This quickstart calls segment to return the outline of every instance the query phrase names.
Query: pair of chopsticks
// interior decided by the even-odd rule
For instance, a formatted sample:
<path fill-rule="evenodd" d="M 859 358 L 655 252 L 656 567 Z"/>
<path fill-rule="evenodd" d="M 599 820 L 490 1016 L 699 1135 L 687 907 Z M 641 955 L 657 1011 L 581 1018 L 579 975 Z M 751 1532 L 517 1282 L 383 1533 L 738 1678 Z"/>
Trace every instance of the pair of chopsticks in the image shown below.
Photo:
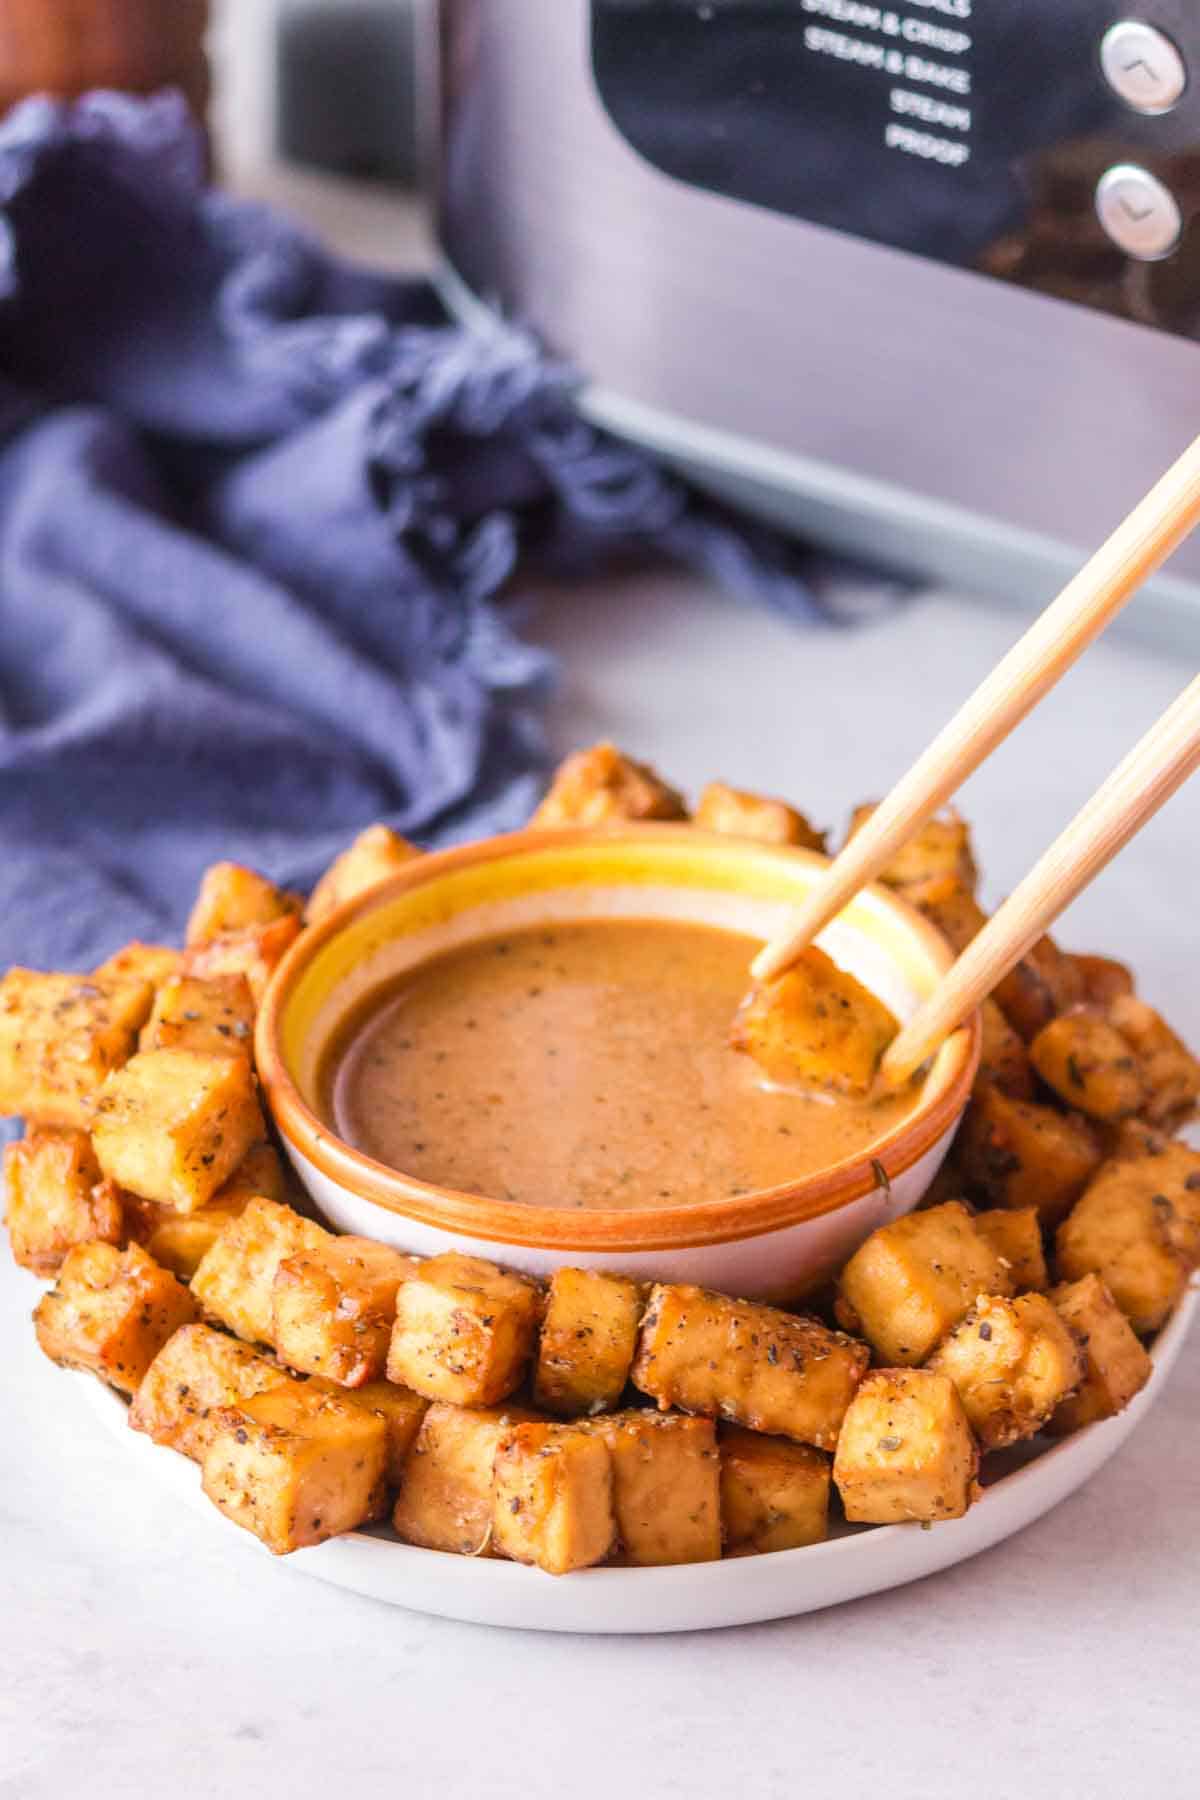
<path fill-rule="evenodd" d="M 1200 520 L 1200 438 L 1196 439 L 988 676 L 854 836 L 785 928 L 761 950 L 751 967 L 754 978 L 765 983 L 783 975 L 815 937 L 948 799 L 1054 686 Z M 1200 680 L 1198 676 L 1127 756 L 974 939 L 890 1046 L 879 1069 L 884 1087 L 902 1085 L 950 1032 L 963 1023 L 1073 900 L 1200 765 Z"/>

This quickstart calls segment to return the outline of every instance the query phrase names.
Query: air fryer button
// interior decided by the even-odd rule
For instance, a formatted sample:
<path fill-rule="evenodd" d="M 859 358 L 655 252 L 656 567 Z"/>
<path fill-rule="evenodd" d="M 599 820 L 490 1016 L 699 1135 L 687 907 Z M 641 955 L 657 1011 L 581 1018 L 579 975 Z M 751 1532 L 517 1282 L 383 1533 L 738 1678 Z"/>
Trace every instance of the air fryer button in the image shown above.
<path fill-rule="evenodd" d="M 1178 244 L 1182 231 L 1182 216 L 1174 195 L 1146 169 L 1133 164 L 1118 164 L 1104 173 L 1097 187 L 1096 206 L 1101 223 L 1111 240 L 1130 257 L 1145 261 L 1157 261 L 1169 256 Z"/>
<path fill-rule="evenodd" d="M 1102 40 L 1100 54 L 1103 72 L 1110 86 L 1127 105 L 1139 112 L 1152 115 L 1168 112 L 1177 104 L 1187 84 L 1187 69 L 1180 52 L 1170 38 L 1151 25 L 1137 20 L 1123 20 L 1111 26 Z"/>

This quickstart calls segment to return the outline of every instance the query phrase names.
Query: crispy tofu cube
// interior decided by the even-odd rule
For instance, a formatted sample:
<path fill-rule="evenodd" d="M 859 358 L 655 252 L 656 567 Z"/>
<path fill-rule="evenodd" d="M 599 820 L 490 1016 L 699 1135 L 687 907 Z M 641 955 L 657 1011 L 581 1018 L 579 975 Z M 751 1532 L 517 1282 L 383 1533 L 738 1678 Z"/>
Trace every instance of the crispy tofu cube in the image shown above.
<path fill-rule="evenodd" d="M 202 1486 L 207 1496 L 234 1523 L 253 1533 L 276 1555 L 322 1542 L 378 1516 L 384 1503 L 388 1452 L 386 1425 L 382 1417 L 314 1384 L 292 1381 L 210 1414 L 210 1436 L 203 1460 Z"/>
<path fill-rule="evenodd" d="M 978 901 L 970 884 L 951 874 L 935 875 L 901 888 L 903 898 L 916 908 L 940 930 L 956 953 L 961 953 L 987 923 L 988 916 Z"/>
<path fill-rule="evenodd" d="M 319 1245 L 285 1257 L 276 1270 L 273 1286 L 273 1342 L 280 1358 L 292 1368 L 324 1377 L 343 1387 L 356 1388 L 384 1377 L 400 1285 L 418 1272 L 419 1260 L 365 1238 L 342 1236 L 325 1238 Z"/>
<path fill-rule="evenodd" d="M 107 1078 L 96 1100 L 92 1134 L 97 1157 L 105 1175 L 137 1196 L 182 1211 L 196 1210 L 210 1201 L 265 1130 L 252 1070 L 245 1059 L 205 1055 L 185 1049 L 141 1052 Z"/>
<path fill-rule="evenodd" d="M 511 1424 L 536 1417 L 529 1409 L 508 1407 L 473 1409 L 435 1401 L 428 1409 L 404 1465 L 393 1515 L 394 1529 L 404 1541 L 424 1547 L 469 1556 L 489 1554 L 492 1534 L 494 1464 L 497 1448 Z"/>
<path fill-rule="evenodd" d="M 1138 1060 L 1145 1096 L 1142 1112 L 1152 1123 L 1162 1123 L 1188 1116 L 1194 1109 L 1200 1094 L 1200 1063 L 1154 1009 L 1132 995 L 1120 995 L 1109 1005 L 1108 1020 L 1125 1040 Z"/>
<path fill-rule="evenodd" d="M 1009 1023 L 995 1001 L 988 997 L 980 1008 L 981 1028 L 981 1057 L 977 1079 L 1015 1098 L 1030 1100 L 1034 1098 L 1033 1068 L 1025 1042 Z"/>
<path fill-rule="evenodd" d="M 660 1566 L 710 1561 L 721 1555 L 720 1469 L 715 1426 L 710 1418 L 632 1409 L 618 1413 L 601 1415 L 584 1422 L 584 1428 L 602 1437 L 610 1452 L 613 1472 L 613 1498 L 621 1561 L 638 1566 Z"/>
<path fill-rule="evenodd" d="M 840 1281 L 839 1316 L 851 1317 L 883 1362 L 912 1366 L 923 1363 L 935 1347 L 964 1316 L 980 1293 L 1011 1293 L 1012 1280 L 1008 1265 L 979 1232 L 975 1221 L 961 1202 L 952 1201 L 893 1220 L 870 1235 L 844 1267 Z"/>
<path fill-rule="evenodd" d="M 280 1265 L 287 1257 L 322 1248 L 332 1234 L 287 1206 L 257 1195 L 235 1216 L 202 1259 L 191 1285 L 206 1314 L 223 1324 L 247 1342 L 272 1343 L 274 1327 L 274 1281 Z"/>
<path fill-rule="evenodd" d="M 251 1145 L 228 1179 L 213 1197 L 213 1203 L 243 1203 L 256 1196 L 282 1201 L 287 1199 L 290 1191 L 288 1178 L 278 1154 L 271 1143 L 265 1139 Z"/>
<path fill-rule="evenodd" d="M 823 853 L 827 847 L 825 834 L 817 831 L 804 815 L 783 801 L 736 789 L 721 782 L 711 782 L 702 793 L 692 821 L 699 827 L 716 832 L 749 838 L 772 844 L 805 848 Z"/>
<path fill-rule="evenodd" d="M 802 1547 L 823 1541 L 827 1537 L 831 1468 L 830 1458 L 811 1447 L 726 1427 L 720 1440 L 721 1506 L 727 1553 L 764 1553 Z"/>
<path fill-rule="evenodd" d="M 15 1114 L 42 1124 L 85 1130 L 90 1126 L 95 1102 L 105 1079 L 135 1052 L 137 1033 L 149 1012 L 154 992 L 146 981 L 39 973 L 14 966 L 0 982 L 0 1114 Z"/>
<path fill-rule="evenodd" d="M 1007 1265 L 1014 1292 L 1043 1291 L 1050 1285 L 1039 1215 L 1033 1207 L 1020 1209 L 999 1208 L 977 1214 L 973 1219 L 976 1230 Z"/>
<path fill-rule="evenodd" d="M 1050 1299 L 1083 1344 L 1084 1376 L 1076 1392 L 1061 1403 L 1049 1424 L 1055 1435 L 1067 1435 L 1096 1420 L 1118 1415 L 1148 1381 L 1154 1365 L 1102 1279 L 1092 1273 L 1075 1282 L 1063 1284 L 1051 1291 Z"/>
<path fill-rule="evenodd" d="M 550 789 L 530 820 L 532 827 L 591 826 L 625 820 L 682 820 L 688 816 L 681 795 L 662 781 L 652 769 L 623 755 L 613 744 L 605 742 L 570 755 L 556 771 Z"/>
<path fill-rule="evenodd" d="M 1075 1334 L 1045 1295 L 1030 1293 L 1015 1299 L 984 1295 L 932 1356 L 927 1367 L 951 1378 L 969 1420 L 984 1449 L 999 1449 L 1036 1434 L 1083 1378 L 1083 1352 Z"/>
<path fill-rule="evenodd" d="M 739 1008 L 731 1029 L 732 1046 L 752 1056 L 772 1081 L 821 1087 L 837 1093 L 862 1096 L 871 1089 L 883 1053 L 899 1029 L 894 1015 L 873 993 L 813 946 L 778 981 L 753 989 Z"/>
<path fill-rule="evenodd" d="M 878 878 L 889 885 L 901 889 L 933 879 L 949 877 L 971 890 L 977 881 L 977 869 L 972 849 L 969 827 L 953 808 L 948 807 L 928 821 L 896 854 Z M 848 837 L 856 836 L 877 809 L 877 803 L 867 803 L 854 808 Z"/>
<path fill-rule="evenodd" d="M 125 1229 L 124 1209 L 118 1192 L 103 1180 L 87 1134 L 77 1130 L 36 1130 L 24 1140 L 8 1144 L 4 1153 L 4 1173 L 7 1198 L 7 1223 L 13 1256 L 18 1263 L 44 1277 L 56 1273 L 69 1248 L 88 1242 L 121 1243 Z"/>
<path fill-rule="evenodd" d="M 420 1264 L 413 1278 L 400 1286 L 387 1364 L 388 1378 L 430 1399 L 448 1400 L 463 1406 L 489 1406 L 509 1396 L 523 1380 L 533 1349 L 541 1308 L 539 1291 L 529 1282 L 505 1272 L 485 1260 L 456 1253 L 444 1253 Z"/>
<path fill-rule="evenodd" d="M 179 973 L 182 954 L 178 949 L 135 941 L 120 949 L 94 970 L 94 978 L 145 981 L 155 988 Z"/>
<path fill-rule="evenodd" d="M 1177 1207 L 1178 1190 L 1157 1157 L 1107 1164 L 1057 1231 L 1056 1250 L 1059 1275 L 1072 1282 L 1092 1272 L 1100 1275 L 1137 1333 L 1152 1332 L 1165 1322 L 1186 1286 L 1195 1237 L 1193 1224 Z"/>
<path fill-rule="evenodd" d="M 430 1403 L 410 1390 L 385 1380 L 378 1380 L 344 1392 L 345 1398 L 354 1404 L 371 1412 L 383 1420 L 387 1438 L 386 1483 L 389 1490 L 396 1490 L 401 1483 L 405 1466 Z"/>
<path fill-rule="evenodd" d="M 179 1328 L 154 1358 L 135 1394 L 127 1419 L 131 1427 L 150 1436 L 152 1440 L 196 1461 L 202 1461 L 212 1435 L 210 1416 L 218 1410 L 285 1383 L 289 1378 L 277 1362 L 220 1331 L 199 1322 Z"/>
<path fill-rule="evenodd" d="M 158 988 L 152 1012 L 139 1038 L 140 1050 L 181 1049 L 208 1055 L 235 1055 L 251 1057 L 256 1006 L 245 975 L 237 974 L 203 979 L 192 976 L 174 976 Z"/>
<path fill-rule="evenodd" d="M 1104 1009 L 1120 996 L 1133 994 L 1135 990 L 1134 978 L 1130 969 L 1121 962 L 1102 956 L 1087 954 L 1074 954 L 1071 959 L 1076 966 L 1083 989 L 1083 999 L 1086 1004 Z"/>
<path fill-rule="evenodd" d="M 226 932 L 188 949 L 184 955 L 181 973 L 199 978 L 210 979 L 242 974 L 248 983 L 256 1006 L 260 1004 L 275 969 L 302 929 L 299 915 L 288 914 L 265 924 L 247 926 L 241 930 Z"/>
<path fill-rule="evenodd" d="M 1102 1141 L 1095 1126 L 1081 1116 L 1013 1097 L 987 1085 L 977 1086 L 959 1134 L 957 1154 L 968 1193 L 984 1207 L 1036 1207 L 1044 1223 L 1054 1225 L 1076 1201 L 1103 1160 Z"/>
<path fill-rule="evenodd" d="M 622 1277 L 585 1269 L 559 1269 L 551 1279 L 541 1330 L 534 1375 L 535 1404 L 549 1412 L 569 1416 L 592 1413 L 616 1406 L 625 1387 L 635 1351 L 642 1308 L 641 1290 L 636 1282 Z"/>
<path fill-rule="evenodd" d="M 1125 1038 L 1097 1011 L 1081 1008 L 1055 1018 L 1041 1030 L 1030 1046 L 1030 1060 L 1040 1077 L 1067 1105 L 1101 1121 L 1112 1122 L 1139 1111 L 1146 1098 L 1139 1062 Z"/>
<path fill-rule="evenodd" d="M 155 1357 L 175 1331 L 197 1318 L 198 1307 L 187 1289 L 135 1244 L 122 1251 L 107 1242 L 73 1246 L 64 1259 L 54 1289 L 43 1297 L 33 1314 L 40 1347 L 52 1360 L 64 1366 L 91 1371 L 116 1388 L 131 1394 L 140 1384 Z"/>
<path fill-rule="evenodd" d="M 209 942 L 227 933 L 236 933 L 251 927 L 268 925 L 281 918 L 299 914 L 303 906 L 303 896 L 286 891 L 253 870 L 230 862 L 221 862 L 210 867 L 205 873 L 187 925 L 186 942 L 189 948 Z"/>
<path fill-rule="evenodd" d="M 600 1437 L 570 1424 L 532 1422 L 510 1425 L 501 1438 L 494 1460 L 492 1545 L 498 1554 L 557 1575 L 598 1564 L 610 1554 L 616 1537 L 612 1467 L 608 1447 Z"/>
<path fill-rule="evenodd" d="M 1064 953 L 1049 936 L 1043 936 L 994 991 L 994 997 L 1014 1027 L 1026 1041 L 1031 1041 L 1056 1015 L 1082 1003 L 1085 997 L 1082 976 L 1073 958 Z"/>
<path fill-rule="evenodd" d="M 307 924 L 315 924 L 348 900 L 373 888 L 421 855 L 420 849 L 380 822 L 365 829 L 321 876 L 308 900 L 305 916 Z"/>
<path fill-rule="evenodd" d="M 909 1521 L 932 1522 L 964 1516 L 975 1496 L 978 1450 L 957 1391 L 948 1377 L 934 1370 L 904 1368 L 873 1371 L 862 1384 L 847 1415 L 834 1460 L 833 1475 L 849 1522 L 887 1524 Z"/>
<path fill-rule="evenodd" d="M 651 1293 L 632 1373 L 634 1384 L 666 1409 L 673 1406 L 828 1449 L 834 1447 L 846 1410 L 870 1359 L 866 1346 L 811 1319 L 685 1285 L 656 1285 Z"/>
<path fill-rule="evenodd" d="M 252 1197 L 262 1196 L 283 1202 L 288 1189 L 280 1161 L 271 1145 L 265 1141 L 252 1146 L 229 1179 L 205 1206 L 187 1214 L 149 1202 L 138 1203 L 136 1235 L 155 1259 L 189 1282 L 202 1260 L 232 1220 L 241 1214 Z"/>

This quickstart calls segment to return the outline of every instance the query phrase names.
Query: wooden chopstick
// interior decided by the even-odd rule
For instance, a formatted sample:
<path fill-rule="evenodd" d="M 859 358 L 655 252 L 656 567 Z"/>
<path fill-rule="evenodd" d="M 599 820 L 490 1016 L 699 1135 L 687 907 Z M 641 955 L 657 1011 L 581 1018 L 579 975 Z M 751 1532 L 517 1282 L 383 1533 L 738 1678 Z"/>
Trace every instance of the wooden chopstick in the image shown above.
<path fill-rule="evenodd" d="M 1200 765 L 1200 680 L 1198 676 L 1107 779 L 959 958 L 886 1052 L 880 1068 L 880 1082 L 886 1089 L 902 1085 L 950 1032 L 963 1022 L 1029 950 L 1049 926 Z"/>
<path fill-rule="evenodd" d="M 1196 439 L 1000 662 L 855 835 L 782 931 L 761 950 L 750 967 L 754 979 L 766 982 L 783 974 L 813 939 L 886 864 L 1047 693 L 1200 520 L 1200 438 Z"/>

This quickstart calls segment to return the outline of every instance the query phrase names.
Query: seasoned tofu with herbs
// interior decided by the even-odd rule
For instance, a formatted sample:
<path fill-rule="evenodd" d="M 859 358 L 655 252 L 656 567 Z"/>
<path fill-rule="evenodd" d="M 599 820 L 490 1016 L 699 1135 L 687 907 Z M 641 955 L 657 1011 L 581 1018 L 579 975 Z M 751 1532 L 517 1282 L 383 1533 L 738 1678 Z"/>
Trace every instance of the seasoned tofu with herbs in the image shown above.
<path fill-rule="evenodd" d="M 948 807 L 930 819 L 902 846 L 878 878 L 888 885 L 903 890 L 934 879 L 950 878 L 969 890 L 973 890 L 978 877 L 969 827 L 953 808 Z M 877 810 L 877 803 L 867 803 L 854 808 L 848 836 L 853 839 Z"/>
<path fill-rule="evenodd" d="M 981 1053 L 977 1081 L 987 1084 L 1014 1098 L 1029 1101 L 1034 1099 L 1035 1089 L 1030 1052 L 1020 1035 L 1010 1024 L 994 999 L 986 998 L 980 1009 L 981 1031 Z"/>
<path fill-rule="evenodd" d="M 932 1356 L 927 1366 L 951 1378 L 971 1425 L 985 1449 L 999 1449 L 1034 1435 L 1081 1382 L 1084 1371 L 1082 1348 L 1074 1331 L 1044 1294 L 1026 1294 L 1015 1299 L 984 1295 Z"/>
<path fill-rule="evenodd" d="M 287 1206 L 257 1195 L 233 1218 L 203 1258 L 192 1279 L 192 1290 L 206 1313 L 249 1343 L 273 1344 L 274 1327 L 274 1281 L 280 1265 L 287 1257 L 323 1247 L 332 1237 L 325 1229 Z"/>
<path fill-rule="evenodd" d="M 418 1272 L 420 1261 L 382 1244 L 355 1236 L 330 1236 L 318 1244 L 285 1257 L 275 1272 L 272 1299 L 273 1319 L 272 1340 L 281 1358 L 290 1366 L 352 1389 L 384 1378 L 399 1286 Z"/>
<path fill-rule="evenodd" d="M 0 1115 L 18 1115 L 28 1122 L 82 1130 L 89 1130 L 100 1091 L 106 1079 L 135 1053 L 138 1032 L 151 1010 L 153 989 L 146 980 L 36 972 L 14 966 L 0 981 Z"/>
<path fill-rule="evenodd" d="M 798 1548 L 823 1541 L 828 1534 L 828 1512 L 832 1470 L 829 1457 L 811 1447 L 724 1426 L 720 1440 L 720 1486 L 726 1553 L 763 1553 Z"/>
<path fill-rule="evenodd" d="M 1103 1161 L 1103 1139 L 1095 1124 L 1079 1114 L 1015 1098 L 989 1085 L 977 1087 L 959 1134 L 955 1155 L 970 1197 L 985 1207 L 1036 1208 L 1045 1225 L 1055 1225 L 1077 1200 Z"/>
<path fill-rule="evenodd" d="M 529 1422 L 509 1425 L 497 1446 L 493 1469 L 493 1549 L 502 1556 L 537 1567 L 550 1574 L 561 1575 L 603 1562 L 612 1550 L 616 1536 L 612 1466 L 608 1448 L 601 1437 L 572 1424 Z"/>
<path fill-rule="evenodd" d="M 657 1285 L 652 1289 L 632 1373 L 634 1386 L 657 1401 L 662 1411 L 672 1406 L 832 1450 L 847 1409 L 870 1359 L 867 1346 L 816 1321 L 763 1305 L 731 1299 L 693 1285 Z"/>
<path fill-rule="evenodd" d="M 980 1293 L 1010 1294 L 1013 1277 L 1005 1260 L 977 1229 L 976 1221 L 961 1202 L 949 1201 L 892 1221 L 869 1236 L 843 1269 L 839 1284 L 838 1317 L 852 1329 L 861 1333 L 884 1363 L 916 1366 L 922 1363 L 968 1311 Z"/>
<path fill-rule="evenodd" d="M 393 1528 L 404 1541 L 427 1548 L 469 1556 L 488 1554 L 492 1538 L 494 1461 L 499 1444 L 512 1424 L 537 1418 L 529 1409 L 517 1407 L 468 1408 L 437 1401 L 429 1406 L 402 1469 L 393 1515 Z"/>
<path fill-rule="evenodd" d="M 282 1201 L 288 1189 L 279 1159 L 271 1145 L 265 1142 L 252 1146 L 229 1179 L 204 1206 L 188 1214 L 150 1202 L 137 1203 L 133 1233 L 153 1257 L 184 1280 L 190 1281 L 207 1253 L 233 1219 L 239 1217 L 252 1197 L 260 1196 Z"/>
<path fill-rule="evenodd" d="M 303 897 L 283 889 L 255 871 L 231 862 L 220 862 L 210 867 L 205 873 L 187 924 L 186 941 L 189 948 L 210 942 L 228 933 L 240 932 L 248 928 L 268 925 L 279 919 L 300 914 L 303 904 Z"/>
<path fill-rule="evenodd" d="M 1033 1041 L 1028 1052 L 1036 1072 L 1066 1105 L 1101 1121 L 1114 1122 L 1139 1111 L 1147 1099 L 1139 1062 L 1127 1039 L 1098 1011 L 1080 1007 L 1049 1022 Z"/>
<path fill-rule="evenodd" d="M 186 1213 L 206 1205 L 231 1175 L 251 1147 L 263 1139 L 265 1128 L 252 1069 L 244 1058 L 175 1049 L 141 1052 L 107 1078 L 96 1100 L 92 1130 L 93 1143 L 103 1174 L 139 1197 Z"/>
<path fill-rule="evenodd" d="M 1101 1277 L 1138 1334 L 1158 1330 L 1185 1291 L 1195 1243 L 1195 1225 L 1177 1207 L 1166 1172 L 1155 1157 L 1112 1163 L 1105 1167 L 1057 1230 L 1056 1253 L 1058 1272 L 1066 1281 L 1075 1281 L 1093 1272 Z"/>
<path fill-rule="evenodd" d="M 583 1423 L 586 1429 L 599 1435 L 608 1446 L 613 1468 L 613 1500 L 619 1543 L 618 1560 L 636 1566 L 661 1566 L 709 1561 L 720 1558 L 722 1543 L 720 1468 L 715 1425 L 709 1417 L 631 1409 L 597 1416 Z"/>
<path fill-rule="evenodd" d="M 352 1389 L 341 1390 L 347 1400 L 381 1418 L 385 1426 L 387 1449 L 385 1475 L 388 1491 L 394 1491 L 399 1487 L 407 1461 L 430 1403 L 406 1388 L 385 1380 L 377 1380 Z"/>
<path fill-rule="evenodd" d="M 1200 1062 L 1154 1009 L 1131 994 L 1115 997 L 1108 1009 L 1108 1020 L 1126 1041 L 1138 1062 L 1145 1094 L 1142 1113 L 1151 1123 L 1168 1124 L 1185 1119 L 1193 1113 L 1200 1095 Z"/>
<path fill-rule="evenodd" d="M 642 1308 L 641 1288 L 632 1280 L 598 1271 L 571 1268 L 557 1270 L 550 1281 L 534 1371 L 535 1404 L 549 1412 L 570 1417 L 606 1410 L 618 1404 L 627 1382 L 636 1347 Z"/>
<path fill-rule="evenodd" d="M 143 1051 L 169 1049 L 189 1050 L 207 1055 L 236 1055 L 249 1059 L 251 1055 L 256 1006 L 245 975 L 235 974 L 206 978 L 181 975 L 170 978 L 157 989 L 151 1016 L 142 1030 L 138 1047 Z"/>
<path fill-rule="evenodd" d="M 305 920 L 308 924 L 318 923 L 346 901 L 374 887 L 422 855 L 419 849 L 384 824 L 378 823 L 365 829 L 345 851 L 335 859 L 316 884 L 306 905 Z"/>
<path fill-rule="evenodd" d="M 246 979 L 257 1007 L 277 966 L 302 929 L 298 914 L 288 913 L 267 923 L 247 926 L 239 930 L 228 931 L 190 947 L 183 956 L 182 973 L 205 980 L 240 975 Z"/>
<path fill-rule="evenodd" d="M 874 1082 L 882 1055 L 897 1033 L 899 1025 L 891 1012 L 876 996 L 819 950 L 811 946 L 780 979 L 753 989 L 737 1012 L 730 1035 L 733 1047 L 752 1056 L 769 1079 L 781 1085 L 808 1085 L 847 1095 L 866 1096 Z"/>
<path fill-rule="evenodd" d="M 134 1393 L 165 1343 L 182 1326 L 195 1320 L 199 1309 L 189 1291 L 134 1243 L 122 1251 L 108 1243 L 90 1243 L 73 1247 L 64 1258 L 54 1288 L 41 1299 L 33 1314 L 39 1344 L 47 1356 L 63 1366 L 90 1371 L 126 1394 Z"/>
<path fill-rule="evenodd" d="M 1039 1214 L 1035 1208 L 1012 1209 L 997 1208 L 974 1215 L 975 1229 L 1007 1264 L 1014 1292 L 1043 1291 L 1050 1285 Z"/>
<path fill-rule="evenodd" d="M 950 1378 L 934 1370 L 904 1368 L 873 1371 L 863 1383 L 847 1415 L 834 1458 L 833 1475 L 847 1520 L 854 1523 L 889 1524 L 913 1521 L 928 1523 L 964 1516 L 975 1497 L 979 1452 L 959 1396 Z"/>
<path fill-rule="evenodd" d="M 1037 941 L 1016 968 L 998 984 L 993 996 L 1013 1026 L 1028 1043 L 1057 1015 L 1083 1002 L 1084 996 L 1083 978 L 1074 959 L 1061 950 L 1054 940 L 1047 935 Z"/>
<path fill-rule="evenodd" d="M 179 973 L 183 953 L 174 948 L 134 940 L 116 952 L 93 971 L 93 978 L 144 981 L 155 989 Z"/>
<path fill-rule="evenodd" d="M 44 1277 L 55 1274 L 71 1247 L 93 1241 L 120 1245 L 125 1234 L 125 1209 L 118 1189 L 104 1180 L 86 1132 L 51 1128 L 33 1130 L 27 1138 L 6 1145 L 3 1160 L 7 1226 L 13 1255 L 17 1263 Z"/>
<path fill-rule="evenodd" d="M 1084 1374 L 1076 1392 L 1061 1403 L 1050 1422 L 1050 1430 L 1057 1435 L 1065 1435 L 1095 1421 L 1110 1418 L 1121 1412 L 1149 1380 L 1153 1365 L 1147 1352 L 1100 1276 L 1089 1274 L 1076 1281 L 1062 1284 L 1051 1291 L 1050 1299 L 1083 1346 Z"/>
<path fill-rule="evenodd" d="M 211 1436 L 210 1417 L 215 1410 L 243 1401 L 258 1393 L 284 1384 L 289 1378 L 278 1362 L 223 1332 L 202 1323 L 190 1323 L 176 1331 L 154 1358 L 136 1391 L 128 1416 L 130 1426 L 156 1442 L 196 1461 L 202 1461 Z"/>
<path fill-rule="evenodd" d="M 622 754 L 613 743 L 604 742 L 570 755 L 557 769 L 548 792 L 529 822 L 534 829 L 562 826 L 593 826 L 623 820 L 686 820 L 687 812 L 682 796 L 659 778 L 653 769 Z"/>
<path fill-rule="evenodd" d="M 1087 1005 L 1107 1009 L 1113 1001 L 1124 995 L 1132 995 L 1136 989 L 1132 971 L 1123 963 L 1107 957 L 1090 954 L 1073 954 L 1072 959 L 1076 967 L 1083 990 L 1083 1000 Z"/>
<path fill-rule="evenodd" d="M 692 822 L 700 828 L 777 845 L 799 847 L 824 853 L 827 836 L 814 828 L 804 815 L 783 801 L 734 788 L 722 782 L 712 782 L 703 789 Z"/>
<path fill-rule="evenodd" d="M 541 1313 L 541 1297 L 535 1285 L 482 1259 L 453 1252 L 429 1258 L 399 1289 L 387 1365 L 387 1377 L 432 1400 L 447 1400 L 463 1406 L 489 1406 L 507 1397 L 523 1382 L 532 1354 Z"/>

